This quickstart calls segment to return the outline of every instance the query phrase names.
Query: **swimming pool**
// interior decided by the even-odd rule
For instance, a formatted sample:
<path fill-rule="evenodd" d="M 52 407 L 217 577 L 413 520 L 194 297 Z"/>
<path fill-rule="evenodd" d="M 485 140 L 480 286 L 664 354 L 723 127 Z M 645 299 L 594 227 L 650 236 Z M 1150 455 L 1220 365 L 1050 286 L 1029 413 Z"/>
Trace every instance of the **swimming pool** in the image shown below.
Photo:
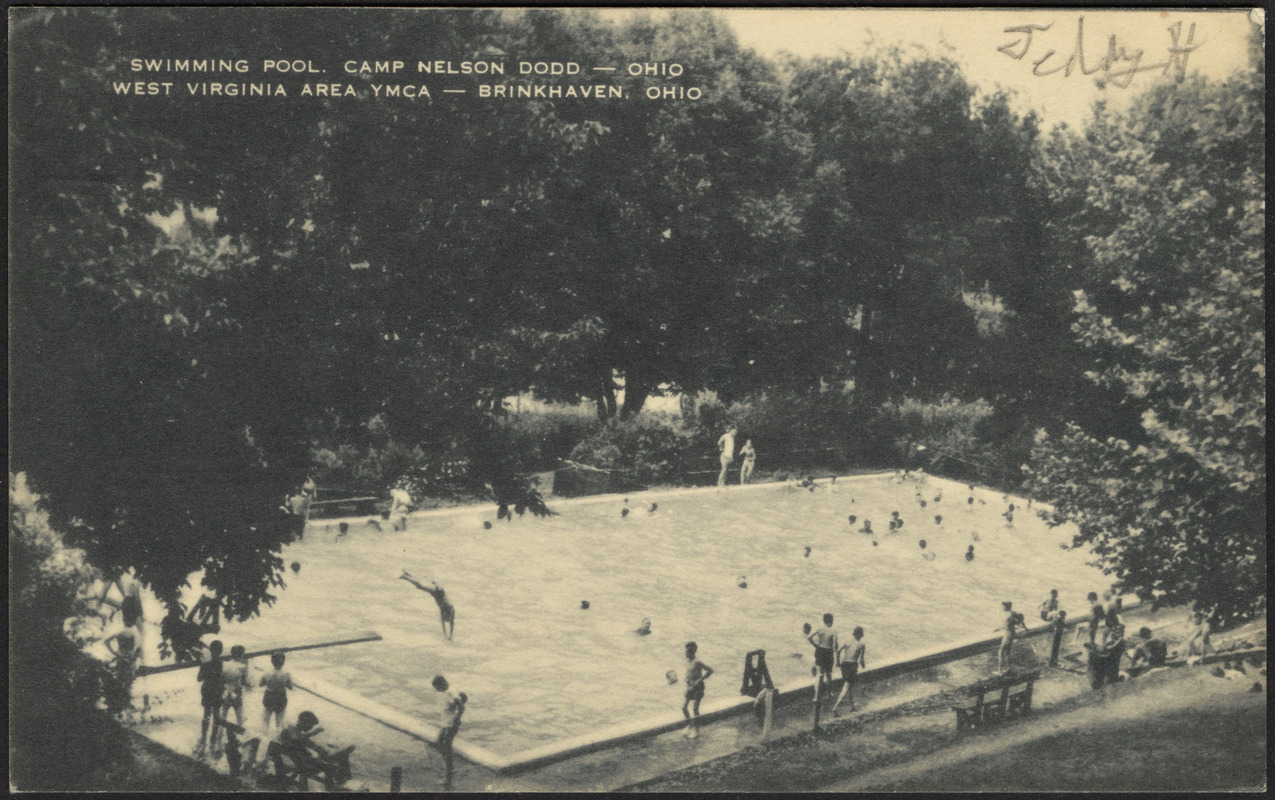
<path fill-rule="evenodd" d="M 355 520 L 348 536 L 337 540 L 337 521 L 310 524 L 305 541 L 285 548 L 284 562 L 301 562 L 276 604 L 253 621 L 223 626 L 222 641 L 255 649 L 367 630 L 379 632 L 384 641 L 290 654 L 288 666 L 432 723 L 439 708 L 430 679 L 440 672 L 471 697 L 461 737 L 504 755 L 626 721 L 678 710 L 683 688 L 666 684 L 665 671 L 682 669 L 684 642 L 697 640 L 701 659 L 719 671 L 708 683 L 709 698 L 738 695 L 745 652 L 765 648 L 772 677 L 780 685 L 808 677 L 812 659 L 800 626 L 832 611 L 843 637 L 857 624 L 865 627 L 868 663 L 972 637 L 988 637 L 1002 621 L 1000 600 L 1009 599 L 1030 618 L 1049 589 L 1058 587 L 1064 609 L 1084 610 L 1084 594 L 1110 583 L 1082 552 L 1061 549 L 1072 531 L 1050 528 L 1023 508 L 1008 528 L 1001 494 L 978 489 L 971 507 L 966 486 L 931 478 L 922 486 L 875 475 L 809 491 L 783 485 L 649 492 L 629 496 L 627 518 L 622 496 L 552 502 L 560 517 L 497 522 L 491 506 L 418 514 L 405 532 L 376 531 Z M 403 567 L 423 582 L 438 581 L 457 608 L 454 642 L 444 641 L 434 600 L 398 578 Z M 905 522 L 897 534 L 885 530 L 894 509 Z M 648 637 L 633 633 L 644 616 L 654 623 Z M 857 533 L 864 518 L 871 518 L 876 535 Z M 970 543 L 975 543 L 975 560 L 963 558 Z"/>

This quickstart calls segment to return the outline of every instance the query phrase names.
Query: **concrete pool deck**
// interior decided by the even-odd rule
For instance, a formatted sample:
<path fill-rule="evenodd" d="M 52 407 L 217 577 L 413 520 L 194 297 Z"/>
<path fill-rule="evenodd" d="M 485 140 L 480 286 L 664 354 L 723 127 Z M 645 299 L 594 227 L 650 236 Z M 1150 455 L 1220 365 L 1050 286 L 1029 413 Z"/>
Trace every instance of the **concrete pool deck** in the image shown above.
<path fill-rule="evenodd" d="M 674 710 L 650 727 L 602 743 L 603 736 L 620 734 L 622 726 L 596 733 L 597 743 L 566 740 L 548 745 L 543 753 L 523 752 L 520 764 L 494 756 L 492 767 L 482 766 L 483 753 L 470 751 L 477 761 L 457 759 L 454 791 L 612 791 L 753 748 L 761 742 L 761 732 L 750 712 L 753 699 L 736 695 L 735 674 L 723 670 L 711 684 L 699 737 L 690 741 L 680 734 L 684 723 Z M 305 676 L 297 675 L 298 684 L 307 687 L 289 699 L 289 717 L 302 708 L 314 711 L 337 744 L 352 743 L 383 750 L 375 765 L 353 753 L 354 782 L 373 791 L 389 791 L 390 766 L 403 767 L 403 791 L 434 791 L 441 773 L 441 758 L 424 742 L 432 739 L 432 727 L 409 719 L 399 726 L 388 727 L 344 706 L 342 699 L 373 713 L 381 710 L 356 695 L 345 697 L 322 684 L 307 686 Z M 968 644 L 975 652 L 947 663 L 924 662 L 919 669 L 900 672 L 900 661 L 864 673 L 857 693 L 858 712 L 842 714 L 839 723 L 865 713 L 883 713 L 988 675 L 996 659 L 987 642 Z M 175 716 L 171 722 L 138 726 L 135 730 L 180 753 L 189 753 L 199 732 L 199 698 L 193 675 L 169 672 L 148 677 L 148 691 L 165 702 L 156 713 Z M 811 731 L 810 683 L 785 692 L 776 704 L 770 741 Z M 1129 609 L 1126 624 L 1165 629 L 1184 628 L 1184 613 Z M 1020 647 L 1014 660 L 1017 667 L 1039 666 L 1047 655 L 1047 643 L 1035 641 L 1033 647 Z M 1048 704 L 1076 692 L 1076 686 L 1046 682 L 1037 686 L 1038 703 Z M 257 735 L 259 707 L 247 707 L 249 735 Z M 1067 634 L 1065 654 L 1078 652 Z M 224 759 L 213 765 L 224 773 Z M 712 703 L 715 694 L 730 694 Z M 837 723 L 825 716 L 825 726 Z"/>
<path fill-rule="evenodd" d="M 700 737 L 690 741 L 681 735 L 686 723 L 675 711 L 657 718 L 620 725 L 505 757 L 458 739 L 454 789 L 458 791 L 610 791 L 740 751 L 760 743 L 761 732 L 752 715 L 753 698 L 734 694 L 734 676 L 723 671 L 702 711 Z M 441 759 L 427 745 L 436 740 L 436 727 L 298 672 L 290 709 L 315 711 L 337 745 L 353 742 L 362 746 L 353 759 L 354 783 L 374 791 L 388 791 L 390 766 L 403 766 L 403 791 L 433 790 L 441 773 Z M 954 684 L 970 682 L 989 673 L 999 639 L 988 639 L 913 658 L 898 659 L 862 673 L 857 694 L 859 712 L 879 712 L 919 699 Z M 167 720 L 135 727 L 138 732 L 180 753 L 190 753 L 199 734 L 198 690 L 189 671 L 147 675 L 143 689 L 163 703 L 153 711 Z M 770 741 L 811 730 L 811 683 L 783 687 L 774 712 Z M 1033 647 L 1020 647 L 1014 664 L 1020 667 L 1037 666 L 1047 654 L 1048 644 L 1037 641 Z M 249 737 L 258 733 L 257 708 L 247 704 Z M 1129 608 L 1129 621 L 1152 616 L 1141 609 Z M 1047 629 L 1041 626 L 1031 634 L 1038 638 Z M 224 760 L 213 765 L 225 772 Z M 1152 622 L 1165 626 L 1164 616 Z"/>
<path fill-rule="evenodd" d="M 622 502 L 628 497 L 652 497 L 673 494 L 680 496 L 693 496 L 723 492 L 751 491 L 763 489 L 774 489 L 788 483 L 779 481 L 756 481 L 745 484 L 729 484 L 724 487 L 711 486 L 699 487 L 669 487 L 644 489 L 639 491 L 568 497 L 551 496 L 545 499 L 551 510 L 556 511 L 558 507 L 569 507 Z M 417 510 L 408 515 L 409 523 L 439 517 L 482 514 L 481 509 L 491 510 L 495 503 L 486 503 Z M 380 516 L 371 515 L 352 516 L 312 519 L 307 522 L 307 528 L 336 529 L 342 522 L 352 526 Z M 895 476 L 895 471 L 881 471 L 834 477 L 839 485 L 857 481 L 878 480 Z M 926 474 L 926 479 L 956 486 L 967 486 L 960 482 Z M 825 486 L 832 480 L 831 476 L 815 481 Z M 979 487 L 985 493 L 1000 494 L 993 490 Z"/>

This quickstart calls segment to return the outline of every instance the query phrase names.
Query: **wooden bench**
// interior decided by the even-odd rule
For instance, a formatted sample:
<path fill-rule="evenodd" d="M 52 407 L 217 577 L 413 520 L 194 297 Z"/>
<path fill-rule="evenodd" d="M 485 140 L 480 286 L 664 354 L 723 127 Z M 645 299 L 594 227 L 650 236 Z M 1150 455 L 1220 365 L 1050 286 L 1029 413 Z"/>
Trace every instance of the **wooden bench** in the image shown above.
<path fill-rule="evenodd" d="M 273 764 L 275 771 L 273 784 L 279 788 L 298 788 L 303 791 L 308 791 L 308 780 L 314 779 L 323 785 L 326 791 L 334 791 L 340 789 L 351 777 L 347 766 L 339 763 L 342 757 L 347 757 L 355 748 L 351 746 L 331 755 L 324 759 L 309 754 L 304 758 L 294 758 L 285 752 L 279 742 L 271 741 L 267 749 L 267 757 Z"/>
<path fill-rule="evenodd" d="M 1026 714 L 1031 711 L 1034 683 L 1041 676 L 1039 671 L 1024 673 L 1013 673 L 980 681 L 964 690 L 974 700 L 970 705 L 951 706 L 957 717 L 957 730 L 975 730 Z M 1013 691 L 1021 686 L 1021 690 Z"/>

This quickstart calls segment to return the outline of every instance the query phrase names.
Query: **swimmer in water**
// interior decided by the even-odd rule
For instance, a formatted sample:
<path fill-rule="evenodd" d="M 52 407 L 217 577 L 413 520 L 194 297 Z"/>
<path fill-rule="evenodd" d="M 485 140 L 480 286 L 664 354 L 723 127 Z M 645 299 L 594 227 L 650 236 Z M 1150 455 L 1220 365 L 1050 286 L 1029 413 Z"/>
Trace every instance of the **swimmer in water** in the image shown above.
<path fill-rule="evenodd" d="M 436 602 L 439 608 L 441 626 L 446 639 L 450 642 L 454 631 L 455 609 L 451 602 L 446 598 L 444 590 L 436 582 L 430 587 L 424 586 L 413 578 L 407 571 L 403 570 L 400 579 L 407 581 L 420 590 L 430 594 Z"/>

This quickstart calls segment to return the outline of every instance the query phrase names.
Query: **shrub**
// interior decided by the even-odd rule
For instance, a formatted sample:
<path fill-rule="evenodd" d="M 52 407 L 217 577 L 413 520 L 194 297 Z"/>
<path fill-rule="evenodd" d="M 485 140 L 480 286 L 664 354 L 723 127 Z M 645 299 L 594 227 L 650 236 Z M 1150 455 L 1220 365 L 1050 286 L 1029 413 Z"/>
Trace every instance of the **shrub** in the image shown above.
<path fill-rule="evenodd" d="M 599 491 L 629 491 L 662 484 L 680 484 L 689 480 L 688 472 L 700 468 L 695 459 L 695 437 L 676 419 L 667 415 L 647 413 L 630 420 L 612 419 L 600 430 L 577 445 L 569 456 L 570 460 L 605 471 L 605 478 L 596 473 L 586 476 L 579 471 L 560 473 L 555 489 L 561 494 L 581 494 Z"/>
<path fill-rule="evenodd" d="M 49 527 L 47 513 L 39 506 L 40 497 L 28 490 L 24 474 L 10 475 L 10 626 L 9 630 L 10 762 L 12 786 L 22 790 L 74 790 L 95 769 L 118 761 L 127 753 L 122 733 L 105 708 L 124 705 L 129 689 L 107 665 L 83 653 L 86 638 L 71 639 L 66 632 L 86 629 L 76 622 L 92 614 L 88 594 L 100 575 L 85 559 L 85 552 L 66 546 L 60 533 Z"/>
<path fill-rule="evenodd" d="M 519 460 L 529 472 L 542 472 L 558 468 L 560 459 L 567 458 L 578 444 L 599 430 L 600 424 L 595 415 L 569 412 L 547 411 L 511 415 L 501 420 L 501 427 L 508 432 L 508 445 L 511 451 L 518 454 Z"/>
<path fill-rule="evenodd" d="M 852 410 L 852 396 L 838 391 L 830 391 L 814 394 L 776 392 L 772 391 L 730 406 L 729 417 L 740 427 L 739 440 L 751 439 L 758 454 L 758 468 L 768 472 L 776 468 L 801 472 L 817 471 L 822 467 L 840 469 L 850 466 L 862 456 L 858 424 Z"/>
<path fill-rule="evenodd" d="M 871 446 L 873 451 L 894 464 L 923 468 L 949 477 L 991 484 L 1009 488 L 1021 479 L 1006 466 L 1006 450 L 987 436 L 993 423 L 993 407 L 984 399 L 967 402 L 945 395 L 934 401 L 908 399 L 883 404 L 878 410 L 872 429 Z"/>

